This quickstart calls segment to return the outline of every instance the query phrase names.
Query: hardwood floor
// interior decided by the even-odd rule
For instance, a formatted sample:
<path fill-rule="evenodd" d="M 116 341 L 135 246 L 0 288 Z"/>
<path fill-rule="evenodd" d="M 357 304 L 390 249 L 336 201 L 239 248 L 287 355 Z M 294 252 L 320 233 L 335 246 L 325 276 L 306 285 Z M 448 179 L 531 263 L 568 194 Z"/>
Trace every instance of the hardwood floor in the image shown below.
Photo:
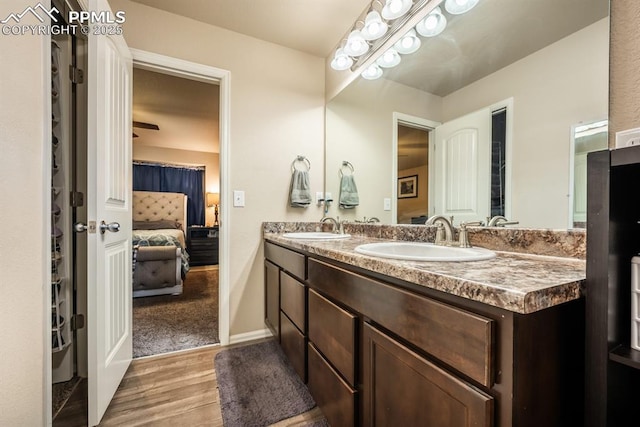
<path fill-rule="evenodd" d="M 216 346 L 157 356 L 137 359 L 133 361 L 103 418 L 100 426 L 193 426 L 223 426 L 213 360 L 222 347 Z M 82 380 L 81 384 L 55 419 L 53 425 L 57 427 L 87 427 L 86 381 Z M 274 426 L 281 427 L 303 426 L 308 423 L 322 419 L 322 413 L 316 408 L 311 411 L 293 418 L 279 422 Z"/>

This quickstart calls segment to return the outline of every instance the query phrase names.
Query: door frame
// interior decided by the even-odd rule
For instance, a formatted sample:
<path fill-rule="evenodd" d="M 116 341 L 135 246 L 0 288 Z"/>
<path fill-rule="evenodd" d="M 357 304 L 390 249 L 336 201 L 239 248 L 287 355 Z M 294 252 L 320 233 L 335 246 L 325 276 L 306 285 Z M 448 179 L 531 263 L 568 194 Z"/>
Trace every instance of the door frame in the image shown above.
<path fill-rule="evenodd" d="M 429 135 L 429 166 L 428 164 L 429 183 L 428 202 L 429 206 L 433 206 L 433 176 L 434 172 L 433 163 L 433 141 L 435 128 L 442 123 L 427 119 L 398 112 L 393 112 L 392 117 L 393 123 L 392 128 L 393 132 L 392 139 L 392 160 L 391 175 L 392 177 L 391 224 L 397 224 L 397 210 L 398 198 L 397 200 L 398 164 L 397 160 L 398 154 L 398 126 L 403 125 L 427 131 Z"/>
<path fill-rule="evenodd" d="M 230 296 L 229 261 L 229 233 L 231 221 L 230 212 L 230 188 L 229 180 L 223 178 L 228 176 L 230 168 L 230 81 L 231 75 L 230 71 L 133 48 L 129 48 L 133 57 L 133 67 L 202 82 L 219 85 L 220 104 L 219 109 L 220 175 L 220 214 L 219 245 L 220 249 L 219 262 L 219 290 L 218 313 L 219 339 L 222 346 L 229 345 L 230 323 L 230 310 L 229 306 Z"/>

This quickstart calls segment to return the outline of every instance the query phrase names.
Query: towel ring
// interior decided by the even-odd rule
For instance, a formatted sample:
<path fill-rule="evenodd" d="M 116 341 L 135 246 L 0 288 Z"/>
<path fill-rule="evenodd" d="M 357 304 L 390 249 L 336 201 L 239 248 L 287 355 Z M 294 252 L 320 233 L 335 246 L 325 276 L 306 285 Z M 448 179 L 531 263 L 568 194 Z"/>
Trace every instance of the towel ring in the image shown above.
<path fill-rule="evenodd" d="M 292 163 L 291 167 L 292 171 L 297 170 L 302 170 L 304 171 L 305 169 L 300 169 L 296 168 L 296 163 L 300 162 L 300 163 L 304 164 L 306 168 L 306 171 L 309 171 L 311 167 L 310 162 L 305 156 L 298 155 L 296 158 Z"/>
<path fill-rule="evenodd" d="M 344 161 L 343 160 L 342 165 L 339 170 L 339 174 L 341 178 L 344 176 L 344 172 L 343 171 L 345 167 L 349 169 L 350 171 L 350 175 L 353 175 L 354 173 L 354 169 L 353 165 L 349 162 L 348 161 Z"/>

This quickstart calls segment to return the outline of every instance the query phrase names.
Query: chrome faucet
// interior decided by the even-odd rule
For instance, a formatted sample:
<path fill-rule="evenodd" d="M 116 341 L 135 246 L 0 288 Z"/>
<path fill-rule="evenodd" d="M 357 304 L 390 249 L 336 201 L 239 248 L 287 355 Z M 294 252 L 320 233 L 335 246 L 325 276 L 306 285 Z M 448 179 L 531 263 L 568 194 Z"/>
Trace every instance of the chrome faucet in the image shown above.
<path fill-rule="evenodd" d="M 442 245 L 451 246 L 454 232 L 452 224 L 450 220 L 445 217 L 441 215 L 435 215 L 427 219 L 424 225 L 439 225 L 436 233 L 435 244 L 438 245 Z M 445 235 L 443 240 L 442 230 L 444 230 Z"/>
<path fill-rule="evenodd" d="M 332 217 L 324 217 L 319 221 L 323 223 L 326 222 L 331 222 L 333 225 L 333 232 L 337 234 L 344 234 L 343 225 L 340 221 L 339 223 L 339 219 L 340 218 L 336 219 Z"/>
<path fill-rule="evenodd" d="M 490 227 L 499 227 L 497 226 L 503 227 L 507 225 L 512 225 L 519 224 L 519 222 L 517 221 L 510 221 L 505 217 L 501 215 L 496 215 L 491 218 L 487 218 L 487 226 Z"/>

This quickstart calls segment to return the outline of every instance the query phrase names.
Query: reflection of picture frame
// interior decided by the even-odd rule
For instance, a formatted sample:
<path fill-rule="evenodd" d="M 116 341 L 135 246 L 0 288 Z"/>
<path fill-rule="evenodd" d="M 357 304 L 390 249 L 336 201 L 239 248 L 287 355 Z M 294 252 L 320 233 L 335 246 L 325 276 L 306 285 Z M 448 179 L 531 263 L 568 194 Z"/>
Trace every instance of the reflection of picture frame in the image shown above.
<path fill-rule="evenodd" d="M 418 197 L 417 191 L 418 181 L 418 175 L 409 176 L 398 178 L 398 198 L 411 198 Z"/>

